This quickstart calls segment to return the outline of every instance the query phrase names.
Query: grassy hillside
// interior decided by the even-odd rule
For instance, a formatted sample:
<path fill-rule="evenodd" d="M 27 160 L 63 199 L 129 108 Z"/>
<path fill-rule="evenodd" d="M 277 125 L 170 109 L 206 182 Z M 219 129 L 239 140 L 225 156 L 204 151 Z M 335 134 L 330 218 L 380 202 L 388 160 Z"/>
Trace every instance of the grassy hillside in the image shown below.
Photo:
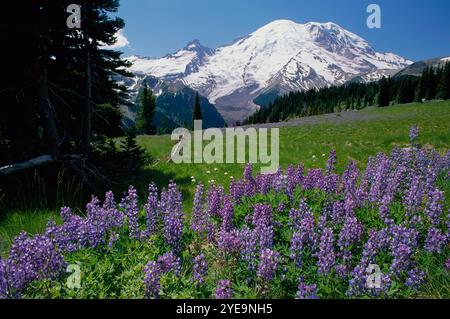
<path fill-rule="evenodd" d="M 446 152 L 450 147 L 450 101 L 424 104 L 399 105 L 387 108 L 370 108 L 359 111 L 357 119 L 341 120 L 338 115 L 328 116 L 317 116 L 314 121 L 305 119 L 305 123 L 294 127 L 280 127 L 280 165 L 284 169 L 291 164 L 304 163 L 307 168 L 314 167 L 324 167 L 328 154 L 332 148 L 336 149 L 339 160 L 338 170 L 342 170 L 350 159 L 357 160 L 361 168 L 365 166 L 368 157 L 381 152 L 388 152 L 395 147 L 409 147 L 408 134 L 411 125 L 418 125 L 421 130 L 419 142 L 430 145 L 442 152 Z M 237 164 L 222 164 L 212 165 L 182 164 L 178 165 L 168 162 L 170 152 L 173 144 L 170 140 L 170 136 L 142 136 L 138 138 L 139 144 L 147 149 L 160 162 L 154 166 L 146 168 L 144 174 L 138 182 L 144 184 L 153 181 L 164 187 L 172 178 L 178 185 L 182 185 L 183 195 L 190 199 L 185 202 L 186 208 L 191 205 L 194 187 L 190 181 L 193 175 L 198 182 L 207 184 L 211 179 L 224 186 L 228 186 L 231 176 L 241 176 L 244 166 Z"/>
<path fill-rule="evenodd" d="M 341 171 L 350 158 L 358 161 L 360 168 L 364 167 L 368 157 L 381 152 L 388 152 L 395 147 L 408 147 L 408 129 L 413 125 L 418 125 L 421 130 L 419 143 L 432 146 L 441 152 L 450 150 L 450 101 L 421 104 L 402 105 L 385 108 L 371 108 L 359 111 L 357 117 L 344 120 L 338 115 L 317 117 L 313 120 L 307 119 L 298 121 L 298 126 L 280 128 L 280 163 L 283 169 L 291 164 L 304 163 L 306 167 L 324 167 L 330 149 L 336 149 L 339 161 L 338 171 Z M 149 182 L 153 181 L 163 188 L 173 179 L 182 189 L 185 212 L 191 208 L 195 185 L 191 180 L 192 175 L 199 182 L 206 184 L 212 180 L 221 185 L 227 187 L 232 176 L 239 177 L 243 170 L 243 165 L 218 164 L 214 165 L 183 164 L 179 165 L 168 162 L 170 152 L 173 145 L 169 136 L 142 136 L 137 139 L 139 144 L 147 149 L 157 160 L 156 164 L 146 167 L 138 178 L 131 182 L 143 195 Z M 51 217 L 58 216 L 59 212 L 36 212 L 18 211 L 0 215 L 0 250 L 4 253 L 13 238 L 23 229 L 31 233 L 41 232 L 45 227 L 46 221 Z"/>

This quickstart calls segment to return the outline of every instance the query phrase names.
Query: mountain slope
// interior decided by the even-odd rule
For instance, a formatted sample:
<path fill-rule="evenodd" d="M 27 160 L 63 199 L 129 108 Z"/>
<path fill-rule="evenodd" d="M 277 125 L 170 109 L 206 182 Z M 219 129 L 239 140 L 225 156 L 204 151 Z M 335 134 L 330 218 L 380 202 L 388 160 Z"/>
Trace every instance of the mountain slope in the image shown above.
<path fill-rule="evenodd" d="M 399 72 L 394 75 L 394 77 L 408 76 L 421 76 L 424 69 L 428 67 L 432 67 L 436 68 L 439 66 L 444 66 L 444 64 L 448 61 L 450 61 L 450 57 L 441 58 L 443 57 L 439 58 L 436 58 L 423 61 L 419 61 L 414 63 L 403 69 Z"/>
<path fill-rule="evenodd" d="M 204 47 L 197 41 L 191 42 L 187 47 L 174 54 L 158 59 L 152 59 L 133 57 L 128 59 L 135 64 L 130 70 L 138 74 L 150 75 L 166 81 L 180 81 L 190 88 L 198 91 L 212 103 L 229 123 L 242 120 L 255 111 L 259 107 L 252 101 L 261 94 L 269 91 L 273 94 L 280 94 L 296 90 L 303 90 L 341 84 L 361 74 L 368 74 L 367 78 L 375 80 L 382 76 L 379 70 L 399 70 L 413 63 L 391 53 L 378 53 L 363 39 L 333 23 L 314 23 L 298 24 L 288 20 L 277 20 L 236 41 L 230 45 L 219 47 L 215 51 Z"/>
<path fill-rule="evenodd" d="M 140 103 L 139 92 L 145 82 L 149 88 L 153 91 L 156 98 L 156 110 L 153 122 L 158 132 L 167 133 L 178 127 L 192 127 L 193 109 L 196 92 L 179 81 L 168 81 L 154 77 L 141 74 L 137 74 L 132 78 L 125 78 L 118 76 L 116 80 L 129 87 L 130 103 L 127 105 L 122 105 L 121 110 L 123 114 L 125 126 L 130 126 L 135 122 L 140 109 L 139 107 Z M 214 106 L 204 97 L 200 95 L 201 108 L 203 119 L 203 128 L 223 127 L 227 124 L 221 115 Z"/>

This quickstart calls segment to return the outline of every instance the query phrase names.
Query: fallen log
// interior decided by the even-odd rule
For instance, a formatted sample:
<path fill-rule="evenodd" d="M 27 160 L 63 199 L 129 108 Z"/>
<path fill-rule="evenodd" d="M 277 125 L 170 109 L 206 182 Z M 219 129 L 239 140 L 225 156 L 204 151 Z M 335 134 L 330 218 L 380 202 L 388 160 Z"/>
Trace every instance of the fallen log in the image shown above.
<path fill-rule="evenodd" d="M 56 161 L 51 155 L 44 155 L 29 160 L 18 163 L 13 164 L 2 167 L 0 167 L 0 175 L 7 175 L 30 169 L 39 167 Z"/>

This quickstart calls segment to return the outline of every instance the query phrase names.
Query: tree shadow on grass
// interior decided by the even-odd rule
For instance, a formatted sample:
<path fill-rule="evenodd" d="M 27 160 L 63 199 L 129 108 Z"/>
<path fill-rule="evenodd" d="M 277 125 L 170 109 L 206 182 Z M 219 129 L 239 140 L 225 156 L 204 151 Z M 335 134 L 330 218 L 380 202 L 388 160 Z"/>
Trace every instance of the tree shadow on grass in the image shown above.
<path fill-rule="evenodd" d="M 131 177 L 128 177 L 126 182 L 122 182 L 115 187 L 114 192 L 118 195 L 123 195 L 127 190 L 130 185 L 134 186 L 138 190 L 139 200 L 142 203 L 146 202 L 148 194 L 148 187 L 152 182 L 157 186 L 159 191 L 168 187 L 169 183 L 172 182 L 176 183 L 179 186 L 183 196 L 183 200 L 190 197 L 186 187 L 192 184 L 191 180 L 187 177 L 179 178 L 175 173 L 171 172 L 164 172 L 160 170 L 146 167 L 140 170 L 138 173 Z"/>

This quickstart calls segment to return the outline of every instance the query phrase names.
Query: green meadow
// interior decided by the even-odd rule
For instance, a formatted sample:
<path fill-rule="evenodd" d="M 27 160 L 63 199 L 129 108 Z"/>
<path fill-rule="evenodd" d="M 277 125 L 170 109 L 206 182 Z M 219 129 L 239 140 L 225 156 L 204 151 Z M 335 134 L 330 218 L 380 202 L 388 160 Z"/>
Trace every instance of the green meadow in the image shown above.
<path fill-rule="evenodd" d="M 409 147 L 408 133 L 411 126 L 417 125 L 421 131 L 419 141 L 425 147 L 430 146 L 443 153 L 447 152 L 450 148 L 450 101 L 419 104 L 397 105 L 385 108 L 369 108 L 358 111 L 358 115 L 355 119 L 341 120 L 338 115 L 317 117 L 312 121 L 306 121 L 296 126 L 280 127 L 280 166 L 284 169 L 293 164 L 303 163 L 306 168 L 324 167 L 330 150 L 336 149 L 338 157 L 338 171 L 342 171 L 350 160 L 356 160 L 362 169 L 365 165 L 368 157 L 381 152 L 389 152 L 396 147 Z M 143 168 L 139 175 L 121 183 L 116 192 L 124 191 L 129 184 L 134 185 L 142 195 L 145 194 L 148 184 L 153 181 L 161 188 L 166 186 L 172 180 L 177 183 L 183 193 L 184 211 L 190 211 L 196 184 L 201 183 L 207 184 L 213 181 L 227 189 L 231 178 L 241 176 L 244 164 L 175 164 L 170 161 L 170 153 L 175 144 L 169 136 L 139 136 L 137 140 L 139 145 L 146 149 L 155 159 L 153 163 Z M 4 256 L 12 240 L 20 231 L 24 230 L 32 234 L 42 232 L 49 218 L 59 219 L 58 210 L 29 210 L 5 211 L 0 213 L 0 252 Z M 446 190 L 448 202 L 450 190 Z M 254 165 L 258 173 L 258 165 Z"/>

